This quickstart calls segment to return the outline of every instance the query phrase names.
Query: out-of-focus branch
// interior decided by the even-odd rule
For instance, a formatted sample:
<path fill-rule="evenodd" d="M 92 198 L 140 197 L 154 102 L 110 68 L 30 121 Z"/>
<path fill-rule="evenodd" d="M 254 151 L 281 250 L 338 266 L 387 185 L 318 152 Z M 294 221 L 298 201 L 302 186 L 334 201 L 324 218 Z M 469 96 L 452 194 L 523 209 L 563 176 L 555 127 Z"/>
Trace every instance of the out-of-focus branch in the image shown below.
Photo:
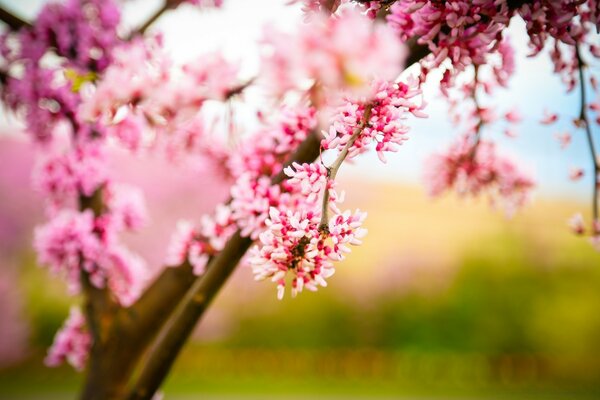
<path fill-rule="evenodd" d="M 578 45 L 575 46 L 576 55 L 578 63 L 581 105 L 580 109 L 579 122 L 585 130 L 593 168 L 593 177 L 592 214 L 593 218 L 592 225 L 592 231 L 595 236 L 597 230 L 596 226 L 598 222 L 598 178 L 600 171 L 600 167 L 593 139 L 589 122 L 586 111 L 586 94 L 584 69 L 585 65 L 582 59 Z"/>
<path fill-rule="evenodd" d="M 31 27 L 31 23 L 14 14 L 6 9 L 0 5 L 0 21 L 4 22 L 11 30 L 16 31 L 23 27 Z"/>
<path fill-rule="evenodd" d="M 135 34 L 143 35 L 151 25 L 155 22 L 168 10 L 177 8 L 181 4 L 185 1 L 183 0 L 165 0 L 162 6 L 158 9 L 139 27 L 132 32 L 131 36 L 137 35 Z"/>
<path fill-rule="evenodd" d="M 181 301 L 181 304 L 169 321 L 155 343 L 129 398 L 131 400 L 138 400 L 151 399 L 154 393 L 160 386 L 167 375 L 179 352 L 208 306 L 237 265 L 252 243 L 250 238 L 242 237 L 239 230 L 227 243 L 224 249 L 208 263 L 206 274 L 195 280 Z M 300 145 L 287 164 L 289 166 L 293 161 L 301 163 L 314 161 L 318 156 L 320 147 L 319 133 L 311 132 L 304 142 Z M 272 184 L 279 184 L 287 177 L 282 171 L 272 179 Z"/>
<path fill-rule="evenodd" d="M 99 288 L 91 283 L 88 272 L 82 269 L 81 276 L 82 291 L 85 296 L 84 311 L 88 328 L 93 339 L 85 382 L 81 395 L 81 399 L 90 400 L 113 398 L 123 394 L 127 380 L 126 375 L 130 365 L 118 358 L 120 350 L 115 343 L 121 337 L 115 329 L 115 316 L 121 308 L 106 286 Z M 98 188 L 91 196 L 79 196 L 79 210 L 91 210 L 96 217 L 105 210 L 102 198 L 102 188 Z"/>

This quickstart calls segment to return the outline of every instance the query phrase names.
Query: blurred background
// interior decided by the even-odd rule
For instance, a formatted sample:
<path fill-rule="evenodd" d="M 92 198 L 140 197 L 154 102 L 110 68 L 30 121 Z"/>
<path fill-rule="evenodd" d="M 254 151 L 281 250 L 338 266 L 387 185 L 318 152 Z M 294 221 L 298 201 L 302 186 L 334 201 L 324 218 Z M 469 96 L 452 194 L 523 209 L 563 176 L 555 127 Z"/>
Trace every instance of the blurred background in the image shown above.
<path fill-rule="evenodd" d="M 447 197 L 431 200 L 420 183 L 424 159 L 434 151 L 443 149 L 458 132 L 447 120 L 447 108 L 432 85 L 425 90 L 430 118 L 414 123 L 410 139 L 385 166 L 369 155 L 340 170 L 341 187 L 347 191 L 347 207 L 367 210 L 369 235 L 338 268 L 327 289 L 277 301 L 272 284 L 254 282 L 249 268 L 238 269 L 200 325 L 176 365 L 166 385 L 166 399 L 203 398 L 339 398 L 600 399 L 600 255 L 586 239 L 572 236 L 566 222 L 577 211 L 589 218 L 590 187 L 589 160 L 583 132 L 573 130 L 571 121 L 579 108 L 577 93 L 567 95 L 545 54 L 530 59 L 522 25 L 512 23 L 510 29 L 517 52 L 517 71 L 508 89 L 487 100 L 502 112 L 517 107 L 525 117 L 516 139 L 504 136 L 500 127 L 485 133 L 499 142 L 503 150 L 521 159 L 539 183 L 534 201 L 510 219 L 484 202 Z M 74 299 L 67 296 L 64 284 L 37 265 L 31 245 L 34 226 L 42 222 L 41 200 L 29 186 L 33 155 L 19 120 L 3 110 L 0 117 L 0 399 L 52 399 L 73 398 L 82 377 L 68 367 L 48 370 L 41 362 Z M 115 154 L 114 168 L 121 180 L 141 185 L 147 194 L 152 224 L 128 241 L 156 269 L 162 262 L 166 243 L 179 217 L 197 218 L 226 197 L 228 188 L 212 174 L 150 157 L 133 160 L 125 154 Z M 257 68 L 255 43 L 265 22 L 289 28 L 303 19 L 299 9 L 277 0 L 227 0 L 222 11 L 201 11 L 187 6 L 165 15 L 153 28 L 164 32 L 165 42 L 179 61 L 190 59 L 212 48 L 223 48 L 230 56 L 239 58 L 250 71 Z M 127 1 L 124 26 L 135 26 L 160 5 L 160 1 Z M 44 2 L 39 0 L 2 0 L 1 4 L 25 17 L 33 18 Z M 539 125 L 544 109 L 560 113 L 559 123 L 550 127 Z M 562 151 L 554 134 L 571 130 L 573 145 Z M 587 174 L 579 182 L 568 180 L 570 167 L 582 167 Z"/>

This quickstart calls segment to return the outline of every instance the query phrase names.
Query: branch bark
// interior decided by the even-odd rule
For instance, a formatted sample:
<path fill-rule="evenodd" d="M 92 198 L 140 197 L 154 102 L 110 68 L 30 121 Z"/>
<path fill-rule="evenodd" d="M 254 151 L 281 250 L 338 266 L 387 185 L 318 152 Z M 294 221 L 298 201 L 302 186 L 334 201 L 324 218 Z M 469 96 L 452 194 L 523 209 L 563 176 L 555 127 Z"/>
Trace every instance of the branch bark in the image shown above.
<path fill-rule="evenodd" d="M 31 23 L 14 14 L 6 9 L 0 5 L 0 20 L 8 26 L 11 30 L 16 31 L 24 27 L 31 27 Z"/>
<path fill-rule="evenodd" d="M 584 72 L 583 70 L 585 65 L 581 56 L 578 43 L 575 47 L 576 56 L 578 63 L 580 90 L 580 99 L 581 103 L 579 121 L 585 130 L 591 159 L 592 159 L 593 180 L 592 203 L 592 234 L 594 235 L 599 234 L 597 225 L 598 221 L 598 179 L 600 172 L 600 166 L 589 122 L 586 111 L 586 88 Z"/>
<path fill-rule="evenodd" d="M 143 24 L 131 33 L 130 38 L 136 35 L 143 35 L 153 23 L 157 21 L 164 13 L 171 9 L 177 8 L 180 4 L 184 2 L 184 0 L 166 0 L 161 7 L 154 12 Z"/>

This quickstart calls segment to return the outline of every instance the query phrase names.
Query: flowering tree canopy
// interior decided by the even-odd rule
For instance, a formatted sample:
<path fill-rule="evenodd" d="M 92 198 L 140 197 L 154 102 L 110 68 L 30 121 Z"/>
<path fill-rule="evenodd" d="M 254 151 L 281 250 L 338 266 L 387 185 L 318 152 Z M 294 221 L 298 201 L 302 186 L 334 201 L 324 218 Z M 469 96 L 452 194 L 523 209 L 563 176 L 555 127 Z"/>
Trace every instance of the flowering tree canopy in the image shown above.
<path fill-rule="evenodd" d="M 592 220 L 588 227 L 579 213 L 569 222 L 575 233 L 588 236 L 596 245 L 600 242 L 597 193 L 599 168 L 591 127 L 600 124 L 600 99 L 596 78 L 587 66 L 600 56 L 600 2 L 593 0 L 478 0 L 474 1 L 392 0 L 297 0 L 307 18 L 293 34 L 266 27 L 262 41 L 260 73 L 249 77 L 219 51 L 182 64 L 171 59 L 160 34 L 146 34 L 147 29 L 162 13 L 186 3 L 203 8 L 220 8 L 221 0 L 169 0 L 140 28 L 125 33 L 120 25 L 121 5 L 117 0 L 67 0 L 46 5 L 31 24 L 1 9 L 0 16 L 8 28 L 0 39 L 0 82 L 3 103 L 24 120 L 38 159 L 32 183 L 44 196 L 47 221 L 36 229 L 34 245 L 41 263 L 66 280 L 70 293 L 83 295 L 82 308 L 74 306 L 45 361 L 51 366 L 66 361 L 87 374 L 82 399 L 149 399 L 154 396 L 191 331 L 225 281 L 240 262 L 250 265 L 255 279 L 272 281 L 279 298 L 326 286 L 338 264 L 366 235 L 364 211 L 344 209 L 344 191 L 335 179 L 343 163 L 371 151 L 384 163 L 412 134 L 411 121 L 428 116 L 421 85 L 434 79 L 433 71 L 441 71 L 439 90 L 451 106 L 451 117 L 461 132 L 445 152 L 432 155 L 426 166 L 425 184 L 433 197 L 453 190 L 464 196 L 484 196 L 511 215 L 528 201 L 535 181 L 485 133 L 503 119 L 508 137 L 522 117 L 516 109 L 499 114 L 492 106 L 481 106 L 478 98 L 506 87 L 515 68 L 514 52 L 506 30 L 512 19 L 525 21 L 532 57 L 549 47 L 553 66 L 568 90 L 581 92 L 581 108 L 572 128 L 586 132 L 592 166 Z M 215 168 L 231 186 L 228 198 L 198 221 L 181 220 L 174 230 L 162 271 L 152 278 L 143 257 L 127 248 L 121 236 L 144 225 L 146 216 L 143 191 L 123 181 L 109 167 L 114 147 L 135 155 L 151 153 L 174 162 L 194 160 Z M 247 101 L 246 93 L 261 92 L 265 106 L 232 146 L 230 125 L 215 124 L 211 106 Z M 555 123 L 560 115 L 548 112 L 540 124 Z M 571 142 L 569 132 L 557 137 L 564 148 Z M 571 179 L 581 179 L 582 169 L 571 170 Z M 420 65 L 412 74 L 403 72 L 414 63 Z"/>

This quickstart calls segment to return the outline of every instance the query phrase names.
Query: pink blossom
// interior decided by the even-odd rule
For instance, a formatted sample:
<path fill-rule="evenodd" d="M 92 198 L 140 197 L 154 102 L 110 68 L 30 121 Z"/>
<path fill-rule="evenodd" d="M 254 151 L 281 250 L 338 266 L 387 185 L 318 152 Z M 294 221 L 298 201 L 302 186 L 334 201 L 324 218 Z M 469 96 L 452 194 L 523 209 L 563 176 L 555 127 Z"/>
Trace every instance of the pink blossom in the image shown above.
<path fill-rule="evenodd" d="M 329 130 L 323 132 L 324 138 L 321 145 L 324 150 L 333 149 L 342 150 L 351 139 L 358 128 L 361 132 L 349 149 L 347 158 L 351 159 L 357 155 L 366 151 L 371 143 L 375 143 L 375 149 L 380 159 L 385 162 L 384 152 L 395 152 L 402 143 L 407 139 L 408 127 L 403 120 L 407 118 L 408 114 L 418 117 L 426 117 L 422 110 L 425 104 L 410 100 L 421 93 L 415 82 L 411 82 L 412 86 L 402 83 L 393 83 L 382 81 L 375 81 L 372 86 L 373 95 L 367 100 L 355 101 L 349 99 L 341 106 L 337 110 Z M 368 121 L 364 121 L 367 107 L 370 111 Z"/>
<path fill-rule="evenodd" d="M 92 338 L 87 329 L 85 318 L 78 307 L 72 306 L 69 315 L 62 328 L 56 334 L 53 342 L 44 361 L 47 366 L 56 367 L 66 361 L 78 370 L 82 370 L 85 366 L 92 343 Z"/>
<path fill-rule="evenodd" d="M 57 54 L 66 58 L 77 67 L 93 70 L 103 70 L 110 62 L 111 51 L 118 41 L 116 30 L 120 20 L 120 12 L 116 5 L 113 1 L 97 0 L 68 0 L 63 3 L 51 3 L 46 5 L 39 14 L 34 25 L 34 30 L 37 40 L 43 41 L 48 48 L 54 48 Z"/>
<path fill-rule="evenodd" d="M 506 3 L 492 0 L 484 0 L 473 2 L 467 2 L 455 0 L 443 2 L 418 0 L 396 1 L 390 9 L 390 13 L 387 18 L 389 23 L 404 41 L 412 37 L 417 37 L 419 42 L 428 46 L 432 53 L 426 63 L 427 68 L 436 68 L 448 57 L 452 63 L 454 73 L 463 71 L 466 67 L 475 64 L 485 64 L 488 56 L 498 50 L 498 38 L 502 37 L 501 31 L 506 25 L 510 17 L 510 11 Z"/>
<path fill-rule="evenodd" d="M 361 226 L 366 215 L 358 211 L 354 214 L 347 212 L 342 215 L 334 215 L 328 225 L 329 234 L 319 229 L 320 216 L 314 212 L 299 211 L 295 212 L 289 211 L 283 213 L 275 208 L 271 208 L 266 223 L 268 229 L 259 235 L 260 244 L 251 249 L 251 263 L 256 280 L 269 279 L 277 284 L 277 295 L 279 299 L 283 298 L 285 287 L 290 284 L 293 297 L 305 288 L 312 291 L 317 290 L 318 286 L 327 286 L 326 279 L 332 276 L 335 271 L 332 261 L 338 261 L 343 259 L 345 253 L 349 251 L 348 245 L 357 245 L 366 232 Z"/>
<path fill-rule="evenodd" d="M 551 113 L 546 110 L 544 112 L 544 116 L 540 121 L 541 124 L 548 125 L 555 123 L 558 119 L 558 114 L 554 113 Z"/>
<path fill-rule="evenodd" d="M 203 216 L 198 227 L 195 227 L 192 222 L 184 220 L 179 221 L 176 230 L 171 239 L 167 253 L 167 257 L 165 261 L 167 265 L 176 267 L 188 262 L 193 268 L 195 275 L 202 275 L 210 258 L 224 248 L 226 242 L 235 232 L 237 228 L 234 221 L 230 208 L 225 205 L 218 205 L 213 217 L 207 216 Z"/>
<path fill-rule="evenodd" d="M 149 279 L 149 271 L 144 259 L 120 245 L 112 245 L 107 255 L 107 260 L 103 262 L 108 269 L 106 272 L 108 282 L 108 286 L 113 294 L 115 295 L 122 306 L 127 307 L 131 305 L 139 298 Z"/>
<path fill-rule="evenodd" d="M 50 200 L 52 206 L 60 206 L 74 201 L 79 194 L 90 196 L 107 181 L 106 153 L 97 143 L 91 142 L 66 152 L 56 152 L 49 148 L 44 149 L 52 153 L 42 156 L 38 162 L 33 176 L 34 186 Z"/>
<path fill-rule="evenodd" d="M 188 221 L 179 221 L 176 232 L 172 238 L 168 249 L 166 263 L 170 266 L 177 267 L 187 262 L 192 266 L 195 275 L 199 275 L 203 274 L 210 257 L 207 243 L 201 240 L 199 231 L 195 229 L 193 224 Z"/>
<path fill-rule="evenodd" d="M 232 199 L 231 203 L 232 215 L 238 226 L 240 227 L 242 236 L 248 236 L 255 240 L 265 226 L 265 221 L 268 217 L 268 212 L 271 207 L 277 207 L 290 203 L 290 195 L 283 192 L 279 185 L 272 185 L 268 177 L 261 177 L 256 180 L 249 174 L 243 174 L 231 188 L 231 193 Z"/>
<path fill-rule="evenodd" d="M 72 292 L 79 292 L 81 270 L 86 271 L 90 276 L 90 280 L 97 286 L 103 286 L 104 274 L 100 271 L 98 266 L 104 254 L 102 243 L 94 232 L 95 227 L 93 214 L 90 210 L 79 212 L 65 209 L 61 211 L 45 225 L 35 229 L 34 245 L 38 254 L 39 262 L 48 266 L 52 272 L 63 275 L 66 279 Z"/>
<path fill-rule="evenodd" d="M 523 118 L 521 114 L 518 109 L 515 108 L 506 113 L 504 117 L 507 122 L 512 123 L 517 123 L 521 122 Z"/>
<path fill-rule="evenodd" d="M 578 234 L 576 235 L 581 235 L 585 233 L 585 224 L 582 216 L 581 213 L 577 213 L 571 217 L 568 221 L 569 226 L 573 233 Z"/>
<path fill-rule="evenodd" d="M 289 177 L 288 181 L 290 185 L 298 185 L 300 188 L 300 194 L 307 197 L 306 201 L 312 203 L 317 202 L 318 197 L 328 186 L 328 173 L 325 167 L 319 163 L 308 164 L 306 163 L 302 165 L 294 162 L 292 165 L 284 169 L 285 174 Z"/>
<path fill-rule="evenodd" d="M 494 204 L 499 201 L 509 215 L 526 202 L 534 185 L 533 180 L 518 170 L 513 161 L 496 153 L 496 147 L 494 143 L 483 140 L 475 143 L 470 135 L 463 135 L 443 153 L 431 156 L 426 165 L 425 181 L 430 195 L 435 196 L 449 190 L 455 190 L 461 195 L 475 196 L 485 192 Z"/>
<path fill-rule="evenodd" d="M 35 234 L 34 245 L 37 251 L 40 264 L 47 265 L 53 273 L 63 275 L 66 279 L 70 289 L 74 293 L 79 292 L 82 273 L 86 273 L 92 285 L 102 288 L 107 285 L 117 297 L 122 304 L 128 304 L 136 299 L 145 283 L 147 272 L 144 261 L 138 256 L 133 254 L 117 243 L 112 222 L 106 215 L 95 218 L 91 210 L 80 212 L 64 209 L 58 213 L 46 224 L 36 229 Z"/>
<path fill-rule="evenodd" d="M 95 121 L 102 117 L 110 121 L 120 107 L 129 104 L 135 105 L 160 90 L 170 79 L 170 69 L 172 64 L 162 49 L 160 41 L 155 39 L 147 40 L 137 39 L 116 48 L 113 53 L 113 61 L 104 73 L 102 78 L 91 93 L 87 94 L 79 109 L 79 114 L 84 121 Z"/>
<path fill-rule="evenodd" d="M 504 134 L 508 137 L 510 138 L 514 138 L 518 136 L 518 133 L 513 129 L 508 128 L 504 130 Z"/>
<path fill-rule="evenodd" d="M 578 167 L 572 167 L 570 170 L 569 175 L 569 179 L 575 181 L 579 180 L 580 179 L 584 176 L 584 171 L 582 168 Z"/>
<path fill-rule="evenodd" d="M 267 124 L 242 142 L 237 150 L 233 153 L 228 161 L 228 166 L 233 176 L 237 178 L 246 173 L 256 176 L 262 175 L 273 176 L 280 172 L 286 159 L 317 126 L 316 108 L 299 106 L 294 108 L 288 107 L 282 108 L 273 121 Z"/>
<path fill-rule="evenodd" d="M 292 35 L 272 30 L 265 32 L 263 65 L 264 83 L 270 87 L 275 94 L 282 94 L 291 89 L 306 90 L 317 81 L 320 88 L 330 94 L 340 89 L 359 93 L 365 90 L 373 78 L 388 80 L 395 79 L 403 63 L 405 52 L 391 29 L 380 23 L 374 23 L 354 9 L 346 9 L 333 19 L 320 15 L 315 17 L 309 29 L 302 29 L 298 34 Z"/>
<path fill-rule="evenodd" d="M 556 133 L 555 136 L 558 141 L 559 141 L 561 149 L 563 149 L 567 148 L 570 144 L 572 140 L 572 136 L 569 132 L 566 132 L 562 133 Z"/>
<path fill-rule="evenodd" d="M 135 230 L 143 227 L 147 220 L 147 212 L 143 193 L 140 189 L 130 185 L 110 183 L 103 192 L 105 204 L 106 204 L 110 214 L 111 221 L 114 225 L 113 228 L 118 231 L 123 230 Z"/>

